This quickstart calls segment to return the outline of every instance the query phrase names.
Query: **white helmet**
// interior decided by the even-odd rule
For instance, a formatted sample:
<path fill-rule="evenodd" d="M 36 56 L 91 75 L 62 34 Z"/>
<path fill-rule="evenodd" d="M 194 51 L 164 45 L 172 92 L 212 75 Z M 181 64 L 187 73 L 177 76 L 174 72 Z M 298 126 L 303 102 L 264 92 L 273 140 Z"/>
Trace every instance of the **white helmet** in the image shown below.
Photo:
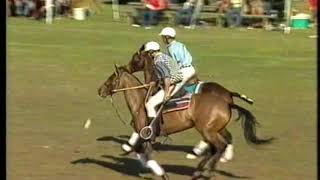
<path fill-rule="evenodd" d="M 151 41 L 147 43 L 146 42 L 144 50 L 147 51 L 152 50 L 156 51 L 160 50 L 160 46 L 157 42 Z"/>
<path fill-rule="evenodd" d="M 164 27 L 166 28 L 163 28 L 159 35 L 166 36 L 175 37 L 176 36 L 176 32 L 173 28 L 169 27 Z"/>

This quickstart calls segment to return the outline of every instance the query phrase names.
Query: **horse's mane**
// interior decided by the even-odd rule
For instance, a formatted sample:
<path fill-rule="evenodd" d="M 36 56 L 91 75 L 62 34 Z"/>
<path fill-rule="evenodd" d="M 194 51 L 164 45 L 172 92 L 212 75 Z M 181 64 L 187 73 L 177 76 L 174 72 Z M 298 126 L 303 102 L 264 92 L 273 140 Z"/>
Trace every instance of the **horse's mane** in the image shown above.
<path fill-rule="evenodd" d="M 134 76 L 136 75 L 131 74 L 129 70 L 128 70 L 126 65 L 125 65 L 118 67 L 118 70 L 122 71 L 120 72 L 125 72 L 129 75 L 131 75 L 129 76 L 133 78 L 140 84 L 144 84 L 137 78 L 139 77 Z"/>

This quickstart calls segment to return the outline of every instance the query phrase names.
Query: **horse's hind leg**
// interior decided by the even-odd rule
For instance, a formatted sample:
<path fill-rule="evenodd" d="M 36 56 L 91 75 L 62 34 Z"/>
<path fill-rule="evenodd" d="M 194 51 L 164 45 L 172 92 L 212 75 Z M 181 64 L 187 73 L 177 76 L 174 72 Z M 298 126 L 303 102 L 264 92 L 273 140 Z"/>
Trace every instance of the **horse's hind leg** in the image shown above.
<path fill-rule="evenodd" d="M 230 132 L 226 129 L 223 130 L 219 133 L 224 137 L 227 142 L 227 146 L 225 152 L 224 152 L 222 157 L 220 158 L 220 162 L 224 162 L 222 163 L 229 161 L 233 159 L 234 154 L 233 149 L 234 149 L 232 143 L 232 136 Z"/>
<path fill-rule="evenodd" d="M 212 175 L 212 173 L 215 168 L 216 164 L 222 156 L 228 144 L 224 137 L 218 133 L 217 133 L 213 131 L 210 134 L 208 133 L 205 135 L 208 142 L 210 142 L 211 148 L 210 156 L 205 158 L 199 165 L 197 170 L 194 174 L 192 179 L 197 179 L 201 177 L 205 177 L 210 178 Z M 206 165 L 208 165 L 208 171 L 206 172 L 203 171 L 205 170 L 204 167 Z"/>
<path fill-rule="evenodd" d="M 192 180 L 194 180 L 198 179 L 202 177 L 202 173 L 204 170 L 205 166 L 211 158 L 212 154 L 212 150 L 211 150 L 208 152 L 207 153 L 202 160 L 201 160 L 196 169 L 198 169 L 193 173 Z M 211 146 L 210 144 L 211 148 L 214 148 Z"/>
<path fill-rule="evenodd" d="M 212 134 L 210 139 L 212 144 L 214 144 L 215 149 L 215 153 L 214 154 L 208 162 L 207 165 L 208 165 L 208 169 L 209 173 L 213 172 L 215 169 L 217 163 L 222 156 L 224 152 L 226 149 L 228 143 L 222 135 L 218 133 L 213 133 L 215 134 Z"/>

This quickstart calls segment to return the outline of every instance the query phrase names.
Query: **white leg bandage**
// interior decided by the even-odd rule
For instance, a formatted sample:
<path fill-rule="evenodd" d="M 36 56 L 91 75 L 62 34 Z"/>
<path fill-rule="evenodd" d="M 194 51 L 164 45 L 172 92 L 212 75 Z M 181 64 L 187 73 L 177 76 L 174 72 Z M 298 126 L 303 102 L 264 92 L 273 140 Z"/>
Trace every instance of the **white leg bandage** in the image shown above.
<path fill-rule="evenodd" d="M 180 69 L 180 71 L 182 74 L 183 78 L 181 82 L 177 83 L 174 90 L 172 91 L 171 96 L 172 96 L 179 91 L 184 84 L 195 74 L 195 70 L 193 66 L 189 66 L 191 67 L 188 67 Z"/>
<path fill-rule="evenodd" d="M 165 173 L 163 168 L 154 160 L 150 160 L 148 161 L 147 162 L 147 167 L 151 169 L 154 173 L 155 174 L 158 176 L 163 176 Z"/>
<path fill-rule="evenodd" d="M 234 152 L 233 150 L 234 148 L 232 144 L 228 144 L 224 154 L 224 158 L 227 160 L 231 160 L 233 158 Z"/>
<path fill-rule="evenodd" d="M 193 148 L 193 151 L 196 155 L 200 156 L 209 148 L 209 144 L 203 141 L 201 141 Z"/>
<path fill-rule="evenodd" d="M 127 152 L 133 151 L 132 150 L 132 146 L 134 146 L 136 144 L 140 137 L 138 133 L 134 132 L 133 132 L 129 140 L 128 139 L 128 144 L 124 144 L 122 145 L 122 149 Z"/>
<path fill-rule="evenodd" d="M 162 101 L 163 103 L 164 95 L 164 89 L 163 91 L 162 89 L 158 91 L 155 95 L 151 96 L 149 100 L 148 101 L 145 106 L 146 108 L 148 117 L 152 118 L 156 117 L 156 112 L 155 107 L 161 103 Z"/>
<path fill-rule="evenodd" d="M 233 159 L 234 154 L 233 150 L 234 148 L 232 144 L 228 144 L 226 149 L 222 157 L 220 158 L 220 162 L 223 162 L 224 163 Z"/>
<path fill-rule="evenodd" d="M 187 159 L 197 159 L 199 155 L 200 156 L 203 155 L 204 152 L 209 148 L 209 144 L 203 141 L 200 141 L 193 149 L 193 154 L 189 153 L 186 156 Z"/>

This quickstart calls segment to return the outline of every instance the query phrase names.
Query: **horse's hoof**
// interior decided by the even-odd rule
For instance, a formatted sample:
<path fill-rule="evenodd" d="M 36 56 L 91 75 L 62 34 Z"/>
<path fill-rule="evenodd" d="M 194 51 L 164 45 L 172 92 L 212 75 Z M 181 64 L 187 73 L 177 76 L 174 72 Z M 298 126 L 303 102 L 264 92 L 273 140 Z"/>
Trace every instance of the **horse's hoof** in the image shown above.
<path fill-rule="evenodd" d="M 186 156 L 187 159 L 193 160 L 199 158 L 195 155 L 190 153 L 189 152 Z"/>
<path fill-rule="evenodd" d="M 202 177 L 202 173 L 199 171 L 197 171 L 193 173 L 191 180 L 196 180 Z"/>
<path fill-rule="evenodd" d="M 169 176 L 166 174 L 160 177 L 162 177 L 162 180 L 169 180 Z"/>

